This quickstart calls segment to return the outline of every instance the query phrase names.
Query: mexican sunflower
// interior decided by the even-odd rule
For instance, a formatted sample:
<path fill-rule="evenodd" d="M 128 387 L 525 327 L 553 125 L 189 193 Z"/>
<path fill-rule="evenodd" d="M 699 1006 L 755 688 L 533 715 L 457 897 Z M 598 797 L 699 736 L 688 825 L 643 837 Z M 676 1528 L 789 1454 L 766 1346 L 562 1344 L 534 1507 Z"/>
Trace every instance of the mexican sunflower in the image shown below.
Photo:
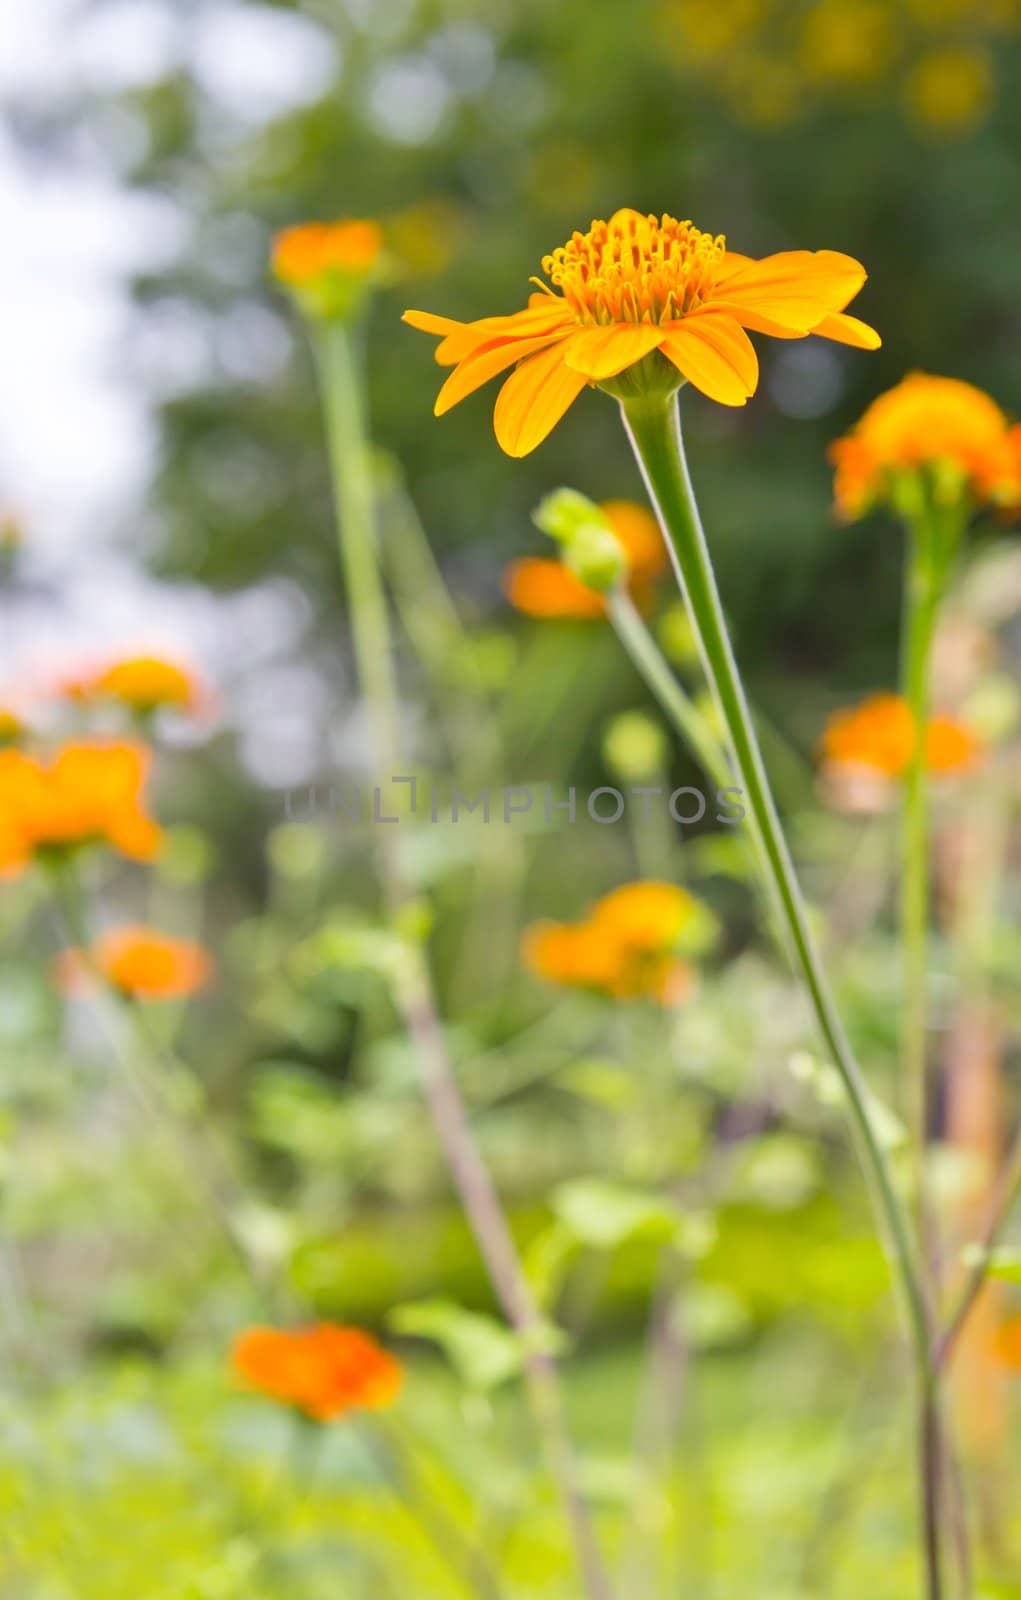
<path fill-rule="evenodd" d="M 358 308 L 364 291 L 380 273 L 384 260 L 384 237 L 380 225 L 373 220 L 349 218 L 328 222 L 307 222 L 288 228 L 276 236 L 273 245 L 271 264 L 274 277 L 294 296 L 302 310 L 314 318 L 345 320 Z"/>
<path fill-rule="evenodd" d="M 160 828 L 144 809 L 144 791 L 151 761 L 146 748 L 119 740 L 87 740 L 65 743 L 48 759 L 39 759 L 12 748 L 0 751 L 0 874 L 14 874 L 39 857 L 53 859 L 87 845 L 104 844 L 135 860 L 149 860 L 157 853 L 162 837 Z"/>
<path fill-rule="evenodd" d="M 436 398 L 435 413 L 440 415 L 492 378 L 514 368 L 499 392 L 494 417 L 497 441 L 510 456 L 525 456 L 541 443 L 587 384 L 621 385 L 630 369 L 642 369 L 630 382 L 669 392 L 688 381 L 717 402 L 742 406 L 758 387 L 758 360 L 746 329 L 792 340 L 813 333 L 861 348 L 876 349 L 881 341 L 875 331 L 843 310 L 867 280 L 864 268 L 851 257 L 832 251 L 787 251 L 756 260 L 728 249 L 724 236 L 702 232 L 690 222 L 623 209 L 606 221 L 597 221 L 542 260 L 545 277 L 523 311 L 466 323 L 420 311 L 405 312 L 406 322 L 441 338 L 436 361 L 453 369 Z"/>
<path fill-rule="evenodd" d="M 510 602 L 518 610 L 535 618 L 584 620 L 602 617 L 606 612 L 606 598 L 583 581 L 562 561 L 548 558 L 530 557 L 511 563 L 504 573 L 504 588 Z M 650 601 L 653 585 L 667 565 L 667 553 L 657 522 L 648 509 L 630 501 L 615 500 L 602 503 L 598 508 L 622 547 L 627 559 L 629 591 L 636 603 L 644 608 Z"/>
<path fill-rule="evenodd" d="M 208 952 L 199 944 L 165 935 L 150 927 L 135 925 L 116 928 L 102 935 L 87 953 L 71 951 L 61 958 L 57 974 L 68 987 L 76 987 L 94 971 L 121 994 L 145 1001 L 184 997 L 197 991 L 207 983 L 213 971 L 213 961 Z"/>
<path fill-rule="evenodd" d="M 201 686 L 194 674 L 175 662 L 154 656 L 139 656 L 120 659 L 112 663 L 97 674 L 90 687 L 90 697 L 114 700 L 141 716 L 148 716 L 166 707 L 188 711 L 197 709 L 202 696 Z"/>
<path fill-rule="evenodd" d="M 376 1409 L 390 1405 L 400 1390 L 403 1375 L 400 1363 L 369 1335 L 356 1328 L 324 1323 L 291 1331 L 255 1326 L 244 1331 L 234 1343 L 231 1359 L 234 1372 L 247 1386 L 320 1422 L 327 1422 L 355 1409 Z"/>
<path fill-rule="evenodd" d="M 709 912 L 691 895 L 681 887 L 650 880 L 622 886 L 599 899 L 580 922 L 539 922 L 524 930 L 521 953 L 526 967 L 536 975 L 559 985 L 599 991 L 616 999 L 651 998 L 665 1005 L 678 1004 L 689 995 L 695 982 L 692 968 L 676 954 L 681 946 L 690 949 L 705 943 Z"/>
<path fill-rule="evenodd" d="M 912 758 L 914 740 L 912 715 L 905 700 L 894 694 L 875 694 L 856 707 L 837 712 L 829 720 L 820 741 L 820 753 L 827 766 L 867 768 L 893 780 L 905 777 Z M 965 724 L 945 715 L 936 715 L 928 723 L 925 750 L 925 767 L 933 776 L 950 776 L 973 767 L 981 755 L 981 744 L 976 734 Z"/>
<path fill-rule="evenodd" d="M 849 433 L 832 444 L 828 454 L 835 469 L 834 495 L 837 512 L 848 521 L 895 497 L 898 481 L 923 471 L 939 472 L 950 490 L 964 491 L 976 505 L 989 502 L 1010 509 L 1021 509 L 1021 427 L 1012 424 L 989 394 L 961 380 L 914 372 L 875 399 Z"/>

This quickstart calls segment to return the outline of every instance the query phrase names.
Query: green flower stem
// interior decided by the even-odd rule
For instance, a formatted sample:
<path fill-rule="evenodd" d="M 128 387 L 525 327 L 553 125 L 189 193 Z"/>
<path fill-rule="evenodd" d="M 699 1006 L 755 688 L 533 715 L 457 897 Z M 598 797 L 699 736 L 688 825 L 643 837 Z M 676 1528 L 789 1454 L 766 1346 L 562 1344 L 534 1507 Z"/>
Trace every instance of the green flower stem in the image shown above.
<path fill-rule="evenodd" d="M 914 1352 L 927 1386 L 930 1382 L 928 1319 L 911 1229 L 870 1109 L 869 1091 L 840 1020 L 814 942 L 802 896 L 779 821 L 729 637 L 710 556 L 687 469 L 676 399 L 641 395 L 621 401 L 624 423 L 662 526 L 699 640 L 704 668 L 727 727 L 736 764 L 770 884 L 779 905 L 821 1036 L 844 1083 L 863 1161 L 904 1302 Z"/>
<path fill-rule="evenodd" d="M 911 757 L 905 777 L 902 808 L 902 864 L 900 917 L 903 966 L 902 1069 L 911 1150 L 913 1154 L 912 1194 L 923 1260 L 928 1256 L 925 1186 L 925 1157 L 928 1140 L 927 1001 L 929 866 L 929 826 L 926 766 L 926 731 L 929 719 L 929 674 L 939 595 L 939 585 L 931 538 L 923 527 L 910 530 L 907 562 L 901 691 L 911 713 L 913 733 Z"/>
<path fill-rule="evenodd" d="M 545 1332 L 493 1182 L 477 1145 L 450 1058 L 421 941 L 407 937 L 394 993 L 418 1062 L 428 1107 L 458 1194 L 501 1307 L 521 1342 L 525 1373 L 536 1422 L 547 1449 L 550 1470 L 559 1493 L 589 1600 L 613 1600 L 587 1503 L 582 1494 L 557 1371 L 545 1343 Z M 397 683 L 392 660 L 388 611 L 378 560 L 375 509 L 367 433 L 363 412 L 361 375 L 349 326 L 340 320 L 316 324 L 314 330 L 335 499 L 341 559 L 346 580 L 356 661 L 372 728 L 374 758 L 381 780 L 392 775 L 399 748 Z M 413 918 L 415 899 L 404 881 L 398 841 L 388 827 L 375 829 L 384 892 L 389 913 L 398 928 Z"/>
<path fill-rule="evenodd" d="M 717 738 L 709 721 L 690 698 L 669 667 L 626 590 L 618 587 L 610 596 L 608 609 L 611 622 L 626 652 L 648 687 L 706 772 L 721 789 L 733 783 L 733 774 L 727 754 Z"/>

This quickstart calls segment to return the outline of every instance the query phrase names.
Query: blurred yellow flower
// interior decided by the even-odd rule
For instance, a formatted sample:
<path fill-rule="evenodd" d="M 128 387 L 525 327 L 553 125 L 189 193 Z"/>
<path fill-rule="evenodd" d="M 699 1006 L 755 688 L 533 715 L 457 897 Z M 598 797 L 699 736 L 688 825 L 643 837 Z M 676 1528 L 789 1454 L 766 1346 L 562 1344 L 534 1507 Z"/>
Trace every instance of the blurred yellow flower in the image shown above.
<path fill-rule="evenodd" d="M 896 491 L 899 477 L 925 469 L 959 477 L 961 487 L 978 503 L 989 501 L 1011 508 L 1021 506 L 1021 430 L 1010 426 L 1003 412 L 986 393 L 964 382 L 915 372 L 874 400 L 850 433 L 832 444 L 828 455 L 835 468 L 834 492 L 837 511 L 848 520 L 861 515 L 875 504 L 889 501 Z"/>
<path fill-rule="evenodd" d="M 588 384 L 608 385 L 628 369 L 641 369 L 634 381 L 667 393 L 688 381 L 719 403 L 741 407 L 757 389 L 758 361 L 746 328 L 787 339 L 816 334 L 870 350 L 881 343 L 875 331 L 843 311 L 865 282 L 865 269 L 850 256 L 830 251 L 786 251 L 757 261 L 727 249 L 724 238 L 699 231 L 691 222 L 624 209 L 574 236 L 542 261 L 552 288 L 543 283 L 522 312 L 465 323 L 427 312 L 407 311 L 405 321 L 440 338 L 436 361 L 454 369 L 440 390 L 434 409 L 439 416 L 494 377 L 516 367 L 499 392 L 494 415 L 496 438 L 508 455 L 524 456 L 540 444 Z"/>
<path fill-rule="evenodd" d="M 143 1000 L 157 1000 L 187 996 L 202 988 L 209 980 L 213 971 L 213 959 L 202 946 L 194 942 L 170 937 L 142 924 L 117 928 L 103 934 L 88 952 L 69 951 L 59 960 L 58 971 L 61 981 L 74 988 L 95 972 L 124 995 Z"/>
<path fill-rule="evenodd" d="M 0 751 L 0 874 L 15 874 L 37 858 L 53 859 L 88 845 L 103 843 L 131 858 L 148 861 L 157 853 L 162 837 L 159 827 L 144 810 L 143 793 L 150 766 L 149 753 L 142 747 L 125 742 L 96 740 L 66 743 L 48 760 L 37 759 L 12 748 Z"/>
<path fill-rule="evenodd" d="M 867 84 L 880 78 L 889 66 L 895 49 L 894 19 L 890 7 L 879 0 L 823 0 L 807 12 L 802 26 L 801 59 L 808 76 L 824 83 L 854 86 Z"/>
<path fill-rule="evenodd" d="M 536 618 L 589 620 L 604 616 L 606 611 L 605 597 L 588 586 L 561 561 L 547 558 L 526 558 L 510 564 L 504 574 L 504 590 L 515 609 Z M 602 503 L 599 508 L 625 552 L 629 571 L 628 588 L 637 605 L 643 608 L 649 604 L 654 583 L 666 567 L 668 558 L 662 535 L 654 515 L 645 507 L 631 501 L 615 500 Z"/>
<path fill-rule="evenodd" d="M 877 694 L 869 697 L 857 707 L 835 713 L 828 722 L 820 742 L 820 755 L 827 766 L 868 768 L 894 780 L 903 777 L 910 763 L 914 740 L 912 717 L 907 704 L 899 695 Z M 927 770 L 935 776 L 949 776 L 973 768 L 982 754 L 981 741 L 969 726 L 948 716 L 938 715 L 929 720 L 925 757 Z"/>
<path fill-rule="evenodd" d="M 934 50 L 924 55 L 913 67 L 904 85 L 904 100 L 910 115 L 921 127 L 934 134 L 956 136 L 970 132 L 982 123 L 992 102 L 994 89 L 991 65 L 986 52 L 976 48 L 961 46 Z"/>
<path fill-rule="evenodd" d="M 153 656 L 139 656 L 118 660 L 99 672 L 92 682 L 91 691 L 92 697 L 113 699 L 141 715 L 147 715 L 164 708 L 196 710 L 202 696 L 202 688 L 195 675 L 174 662 Z M 83 696 L 79 685 L 78 698 Z"/>

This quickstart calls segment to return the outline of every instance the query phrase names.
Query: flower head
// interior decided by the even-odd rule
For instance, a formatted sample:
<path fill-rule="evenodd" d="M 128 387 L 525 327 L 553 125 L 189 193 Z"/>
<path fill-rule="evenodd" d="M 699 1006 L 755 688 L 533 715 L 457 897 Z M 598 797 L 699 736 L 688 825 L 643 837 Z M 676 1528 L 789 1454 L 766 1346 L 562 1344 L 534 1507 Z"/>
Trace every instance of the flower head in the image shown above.
<path fill-rule="evenodd" d="M 147 926 L 133 925 L 114 929 L 102 935 L 88 952 L 70 951 L 60 960 L 58 974 L 62 981 L 74 988 L 93 971 L 122 994 L 141 1000 L 157 1000 L 184 997 L 197 991 L 209 981 L 213 971 L 212 956 L 200 945 L 190 941 L 173 938 Z"/>
<path fill-rule="evenodd" d="M 595 902 L 584 919 L 575 923 L 541 922 L 526 929 L 522 941 L 522 957 L 528 970 L 559 985 L 597 990 L 618 999 L 648 997 L 668 1005 L 680 1003 L 690 992 L 694 981 L 691 969 L 677 954 L 679 948 L 703 948 L 712 922 L 707 909 L 683 888 L 667 883 L 644 881 L 622 886 Z"/>
<path fill-rule="evenodd" d="M 277 280 L 292 292 L 308 315 L 330 319 L 348 317 L 356 308 L 365 289 L 379 272 L 383 255 L 383 234 L 378 222 L 362 219 L 344 219 L 328 223 L 314 222 L 297 225 L 282 232 L 275 238 L 272 255 L 272 269 Z"/>
<path fill-rule="evenodd" d="M 234 1371 L 248 1386 L 320 1422 L 331 1421 L 352 1410 L 385 1408 L 397 1397 L 403 1378 L 401 1364 L 369 1335 L 356 1328 L 326 1323 L 291 1331 L 259 1326 L 247 1329 L 236 1339 L 231 1356 Z"/>
<path fill-rule="evenodd" d="M 593 619 L 606 615 L 606 602 L 603 595 L 583 582 L 564 561 L 545 558 L 526 558 L 510 564 L 504 574 L 505 592 L 515 608 L 536 618 Z M 668 563 L 663 539 L 654 515 L 641 505 L 629 501 L 615 500 L 603 503 L 592 511 L 600 513 L 621 547 L 626 558 L 629 590 L 636 603 L 644 607 L 649 601 L 653 585 Z"/>
<path fill-rule="evenodd" d="M 833 714 L 826 726 L 820 744 L 822 758 L 828 767 L 865 768 L 891 779 L 903 778 L 910 764 L 914 741 L 912 717 L 907 704 L 899 695 L 875 694 L 856 707 Z M 948 716 L 938 715 L 930 720 L 927 731 L 925 758 L 927 770 L 934 776 L 951 776 L 973 767 L 981 755 L 981 744 L 976 734 L 966 725 Z"/>
<path fill-rule="evenodd" d="M 946 494 L 968 494 L 975 504 L 990 502 L 1010 508 L 1021 507 L 1021 428 L 1011 427 L 1003 412 L 986 393 L 960 380 L 914 372 L 873 401 L 851 432 L 831 445 L 829 455 L 835 469 L 834 492 L 838 513 L 848 519 L 856 518 L 878 504 L 893 502 L 922 474 L 928 474 Z"/>
<path fill-rule="evenodd" d="M 724 405 L 741 406 L 757 389 L 759 364 L 745 329 L 789 339 L 814 333 L 862 348 L 877 348 L 878 334 L 843 311 L 865 282 L 866 272 L 855 259 L 835 252 L 789 251 L 756 261 L 727 249 L 724 237 L 702 232 L 689 222 L 622 209 L 607 221 L 597 221 L 542 260 L 545 281 L 523 311 L 468 323 L 417 311 L 405 312 L 406 322 L 441 337 L 436 360 L 454 369 L 439 392 L 435 409 L 438 416 L 493 377 L 517 367 L 499 391 L 494 418 L 497 440 L 508 455 L 523 456 L 540 444 L 588 383 L 607 385 L 632 369 L 642 368 L 630 381 L 669 392 L 687 381 Z"/>
<path fill-rule="evenodd" d="M 0 873 L 16 873 L 37 858 L 55 858 L 88 845 L 105 844 L 133 859 L 146 860 L 155 856 L 162 838 L 158 825 L 144 810 L 143 796 L 151 759 L 145 748 L 124 741 L 94 740 L 66 743 L 47 761 L 14 749 L 0 750 Z"/>
<path fill-rule="evenodd" d="M 197 678 L 185 668 L 171 661 L 153 656 L 136 656 L 119 660 L 100 671 L 92 681 L 90 689 L 83 697 L 113 699 L 141 716 L 148 716 L 163 708 L 194 710 L 200 702 L 202 690 Z"/>

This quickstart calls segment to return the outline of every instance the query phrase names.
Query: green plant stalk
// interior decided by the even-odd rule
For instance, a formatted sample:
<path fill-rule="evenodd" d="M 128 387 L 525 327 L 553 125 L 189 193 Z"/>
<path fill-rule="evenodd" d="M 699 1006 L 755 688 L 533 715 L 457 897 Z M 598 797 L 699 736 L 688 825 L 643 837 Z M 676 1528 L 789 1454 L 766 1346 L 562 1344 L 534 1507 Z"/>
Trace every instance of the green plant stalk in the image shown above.
<path fill-rule="evenodd" d="M 927 999 L 929 868 L 929 825 L 926 765 L 926 731 L 929 719 L 929 676 L 939 594 L 939 587 L 931 539 L 924 527 L 909 529 L 904 608 L 901 691 L 912 718 L 912 748 L 904 783 L 901 821 L 902 857 L 900 916 L 903 968 L 903 999 L 901 1056 L 907 1123 L 913 1160 L 912 1195 L 923 1262 L 929 1253 L 925 1190 L 925 1159 L 928 1137 Z"/>
<path fill-rule="evenodd" d="M 847 1038 L 816 949 L 802 896 L 776 809 L 728 632 L 711 559 L 688 474 L 676 398 L 644 394 L 620 399 L 624 424 L 661 524 L 698 639 L 704 667 L 726 725 L 768 878 L 782 912 L 788 935 L 823 1040 L 845 1086 L 861 1156 L 904 1306 L 923 1404 L 923 1433 L 932 1432 L 927 1423 L 934 1385 L 929 1349 L 929 1323 L 921 1270 L 911 1226 L 870 1111 L 868 1087 Z M 941 1595 L 941 1578 L 927 1550 L 928 1596 L 935 1600 Z M 931 1470 L 931 1450 L 923 1463 L 923 1476 Z"/>
<path fill-rule="evenodd" d="M 407 936 L 394 993 L 421 1072 L 425 1096 L 443 1152 L 499 1302 L 521 1342 L 524 1369 L 535 1420 L 544 1444 L 589 1600 L 614 1600 L 590 1514 L 582 1493 L 556 1366 L 545 1345 L 543 1322 L 536 1307 L 499 1199 L 474 1137 L 453 1069 L 420 939 Z M 346 581 L 357 667 L 367 705 L 379 777 L 393 776 L 398 750 L 398 702 L 386 598 L 378 559 L 374 499 L 359 367 L 347 323 L 334 321 L 317 324 L 313 331 L 319 370 L 336 509 L 341 560 Z M 385 825 L 377 830 L 381 873 L 388 912 L 398 928 L 414 913 L 414 899 L 403 879 L 398 842 Z"/>

